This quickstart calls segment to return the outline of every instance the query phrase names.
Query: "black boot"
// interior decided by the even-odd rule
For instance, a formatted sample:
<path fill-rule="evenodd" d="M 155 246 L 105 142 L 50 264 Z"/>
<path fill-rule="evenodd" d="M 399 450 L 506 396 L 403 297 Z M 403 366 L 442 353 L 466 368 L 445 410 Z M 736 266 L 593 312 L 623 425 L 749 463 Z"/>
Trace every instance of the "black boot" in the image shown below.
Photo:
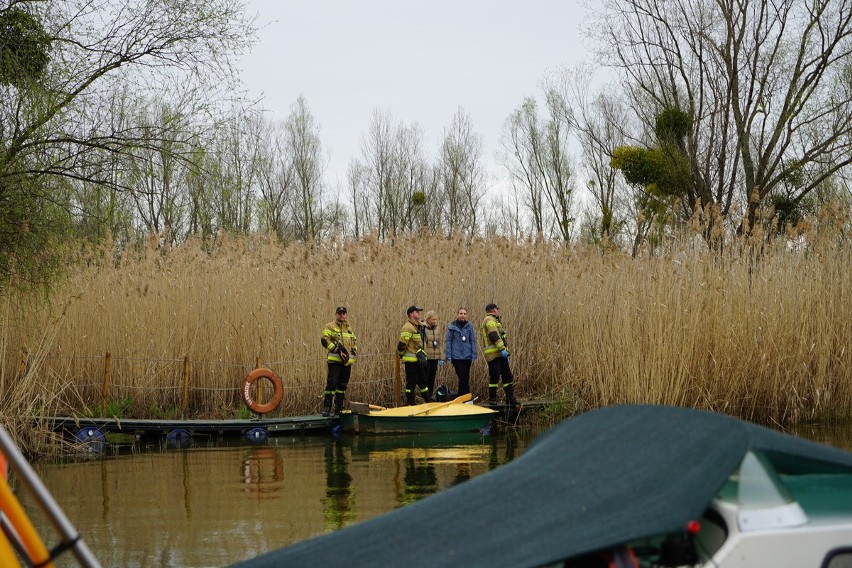
<path fill-rule="evenodd" d="M 333 395 L 329 393 L 324 394 L 322 417 L 326 417 L 330 416 Z"/>
<path fill-rule="evenodd" d="M 421 391 L 421 397 L 423 398 L 423 402 L 426 403 L 432 402 L 430 390 L 428 388 L 424 391 Z"/>
<path fill-rule="evenodd" d="M 342 392 L 337 392 L 334 396 L 334 414 L 339 415 L 343 409 L 345 398 L 345 394 Z"/>
<path fill-rule="evenodd" d="M 513 384 L 508 386 L 504 386 L 504 391 L 506 402 L 509 405 L 515 407 L 519 406 L 518 400 L 514 397 L 513 392 Z"/>
<path fill-rule="evenodd" d="M 406 404 L 409 406 L 413 406 L 415 401 L 415 395 L 413 391 L 407 391 L 406 394 Z"/>
<path fill-rule="evenodd" d="M 491 405 L 496 405 L 497 403 L 497 389 L 498 388 L 489 386 L 488 389 L 488 404 Z"/>

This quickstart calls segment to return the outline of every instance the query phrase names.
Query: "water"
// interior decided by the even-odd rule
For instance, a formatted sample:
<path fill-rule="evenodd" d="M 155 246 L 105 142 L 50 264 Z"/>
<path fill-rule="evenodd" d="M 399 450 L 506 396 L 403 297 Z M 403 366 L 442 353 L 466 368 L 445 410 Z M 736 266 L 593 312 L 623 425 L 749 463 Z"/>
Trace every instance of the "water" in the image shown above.
<path fill-rule="evenodd" d="M 529 436 L 511 434 L 483 437 L 475 433 L 435 436 L 315 436 L 273 437 L 264 445 L 210 445 L 181 450 L 159 448 L 62 463 L 39 463 L 34 467 L 103 566 L 138 567 L 165 566 L 222 566 L 358 522 L 413 502 L 498 467 L 523 453 Z M 793 434 L 852 450 L 852 424 L 841 428 L 799 427 Z M 55 544 L 54 533 L 27 496 L 19 491 L 22 502 L 33 517 L 40 534 L 49 536 L 47 546 Z M 77 566 L 70 553 L 65 553 L 56 566 Z"/>
<path fill-rule="evenodd" d="M 184 450 L 157 450 L 58 464 L 36 464 L 35 469 L 103 566 L 222 566 L 361 521 L 410 503 L 484 473 L 516 457 L 526 444 L 516 436 L 483 437 L 477 433 L 438 436 L 346 436 L 337 440 L 329 436 L 272 437 L 266 445 L 197 447 Z M 25 496 L 20 497 L 42 535 L 55 535 Z M 71 553 L 66 553 L 57 566 L 76 566 Z"/>

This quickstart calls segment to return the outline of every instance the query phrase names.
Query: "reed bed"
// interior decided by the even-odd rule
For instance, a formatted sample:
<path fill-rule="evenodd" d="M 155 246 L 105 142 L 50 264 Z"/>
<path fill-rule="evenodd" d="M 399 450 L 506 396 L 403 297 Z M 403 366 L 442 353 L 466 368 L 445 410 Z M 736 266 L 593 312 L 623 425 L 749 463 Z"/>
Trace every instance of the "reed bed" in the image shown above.
<path fill-rule="evenodd" d="M 848 285 L 852 268 L 849 248 L 836 238 L 807 246 L 738 244 L 719 251 L 686 237 L 668 250 L 637 259 L 615 252 L 530 239 L 522 243 L 498 238 L 468 242 L 435 238 L 409 238 L 383 244 L 372 238 L 283 245 L 268 237 L 220 238 L 213 245 L 192 241 L 166 252 L 153 244 L 117 259 L 109 248 L 87 253 L 46 301 L 18 299 L 4 303 L 3 408 L 18 415 L 91 412 L 100 406 L 106 355 L 112 360 L 109 397 L 126 417 L 234 417 L 243 406 L 239 390 L 244 376 L 260 362 L 278 372 L 284 383 L 284 400 L 274 415 L 317 413 L 325 380 L 325 363 L 319 333 L 338 305 L 346 305 L 361 348 L 348 393 L 350 399 L 390 405 L 394 399 L 395 347 L 408 304 L 437 310 L 444 327 L 461 304 L 468 307 L 477 329 L 486 303 L 496 302 L 510 335 L 511 358 L 519 397 L 557 399 L 564 414 L 619 403 L 659 403 L 705 408 L 777 425 L 852 417 L 852 304 Z M 488 373 L 481 357 L 473 367 L 473 394 L 484 396 Z M 456 385 L 451 368 L 445 365 L 437 382 Z M 186 361 L 189 384 L 187 407 L 183 408 L 183 376 Z"/>

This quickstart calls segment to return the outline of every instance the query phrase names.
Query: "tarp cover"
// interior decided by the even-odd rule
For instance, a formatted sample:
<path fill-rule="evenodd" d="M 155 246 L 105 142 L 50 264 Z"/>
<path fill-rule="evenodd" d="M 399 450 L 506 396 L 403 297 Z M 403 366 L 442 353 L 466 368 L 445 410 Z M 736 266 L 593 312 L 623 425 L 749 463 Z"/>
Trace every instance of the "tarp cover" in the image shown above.
<path fill-rule="evenodd" d="M 684 530 L 689 520 L 697 520 L 749 449 L 763 451 L 782 473 L 852 471 L 852 453 L 804 440 L 723 415 L 678 407 L 630 405 L 609 407 L 573 417 L 539 436 L 519 458 L 497 469 L 418 502 L 367 521 L 246 561 L 238 566 L 249 568 L 291 566 L 402 566 L 406 568 L 485 565 L 493 567 L 539 566 L 636 539 Z"/>

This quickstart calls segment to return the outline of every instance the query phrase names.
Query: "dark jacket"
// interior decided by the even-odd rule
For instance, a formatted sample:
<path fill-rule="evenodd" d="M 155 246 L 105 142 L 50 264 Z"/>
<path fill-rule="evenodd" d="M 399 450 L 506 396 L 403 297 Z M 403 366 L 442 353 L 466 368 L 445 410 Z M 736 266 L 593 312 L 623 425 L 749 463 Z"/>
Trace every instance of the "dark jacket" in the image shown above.
<path fill-rule="evenodd" d="M 461 360 L 467 359 L 472 361 L 477 359 L 477 347 L 474 328 L 470 321 L 466 321 L 461 327 L 459 320 L 455 320 L 448 325 L 445 346 L 446 360 L 456 359 Z"/>

